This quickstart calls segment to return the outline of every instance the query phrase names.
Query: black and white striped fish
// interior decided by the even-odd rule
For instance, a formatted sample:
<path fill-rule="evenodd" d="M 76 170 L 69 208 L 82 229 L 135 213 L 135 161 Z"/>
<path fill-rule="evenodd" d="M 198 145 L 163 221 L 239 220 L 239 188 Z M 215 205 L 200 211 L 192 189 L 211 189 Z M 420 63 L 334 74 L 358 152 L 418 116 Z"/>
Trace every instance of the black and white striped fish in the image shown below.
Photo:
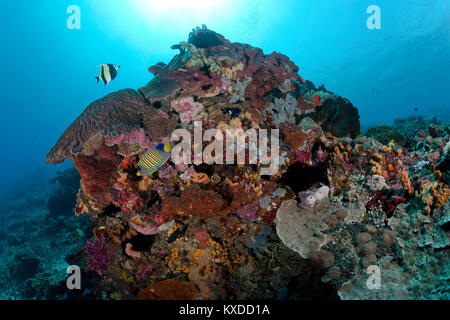
<path fill-rule="evenodd" d="M 104 83 L 105 86 L 110 82 L 116 78 L 120 66 L 116 66 L 112 64 L 103 64 L 98 67 L 101 67 L 100 75 L 94 78 L 97 80 L 97 84 L 100 80 Z"/>

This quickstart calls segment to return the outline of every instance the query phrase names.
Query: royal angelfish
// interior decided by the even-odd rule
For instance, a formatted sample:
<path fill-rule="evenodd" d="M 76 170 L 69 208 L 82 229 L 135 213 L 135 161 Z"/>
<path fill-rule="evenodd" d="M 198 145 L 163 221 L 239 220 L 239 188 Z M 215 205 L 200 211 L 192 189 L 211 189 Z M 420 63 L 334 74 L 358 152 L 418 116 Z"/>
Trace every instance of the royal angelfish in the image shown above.
<path fill-rule="evenodd" d="M 172 150 L 171 146 L 168 142 L 164 144 L 161 143 L 153 147 L 144 154 L 139 161 L 137 165 L 138 172 L 137 173 L 138 176 L 144 176 L 151 175 L 161 167 L 168 159 Z"/>
<path fill-rule="evenodd" d="M 105 86 L 110 82 L 116 78 L 120 66 L 116 66 L 112 64 L 103 64 L 98 67 L 101 67 L 100 75 L 94 78 L 97 80 L 97 84 L 100 80 L 104 83 Z"/>

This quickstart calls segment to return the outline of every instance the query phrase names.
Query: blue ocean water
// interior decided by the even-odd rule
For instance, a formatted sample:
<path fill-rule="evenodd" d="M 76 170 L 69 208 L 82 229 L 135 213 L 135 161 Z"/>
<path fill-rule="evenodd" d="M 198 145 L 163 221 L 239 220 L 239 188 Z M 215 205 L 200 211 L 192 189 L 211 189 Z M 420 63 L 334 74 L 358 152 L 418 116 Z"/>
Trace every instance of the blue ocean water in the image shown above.
<path fill-rule="evenodd" d="M 449 76 L 450 72 L 450 2 L 446 0 L 344 0 L 244 0 L 163 0 L 107 0 L 18 0 L 3 3 L 0 12 L 0 31 L 3 44 L 0 53 L 2 112 L 0 119 L 3 173 L 0 183 L 0 197 L 12 192 L 13 196 L 28 195 L 35 186 L 52 191 L 47 182 L 56 172 L 73 166 L 69 160 L 60 165 L 46 165 L 45 156 L 66 128 L 92 101 L 122 88 L 139 88 L 153 77 L 146 68 L 160 61 L 167 62 L 175 55 L 170 46 L 186 39 L 191 29 L 203 24 L 234 42 L 248 43 L 261 48 L 267 53 L 277 51 L 287 55 L 300 67 L 299 74 L 317 85 L 325 84 L 326 88 L 349 99 L 360 111 L 362 130 L 377 124 L 391 124 L 395 118 L 418 114 L 426 116 L 437 115 L 449 118 L 450 104 Z M 94 77 L 100 72 L 97 66 L 104 63 L 121 65 L 118 77 L 107 86 L 96 84 Z M 365 22 L 368 18 L 367 7 L 375 4 L 381 8 L 381 29 L 369 30 Z M 67 29 L 67 7 L 77 5 L 81 11 L 81 30 Z"/>
<path fill-rule="evenodd" d="M 413 114 L 415 107 L 423 115 L 435 113 L 446 115 L 449 110 L 450 37 L 449 33 L 450 3 L 445 0 L 396 0 L 350 0 L 344 1 L 322 0 L 313 1 L 299 0 L 231 0 L 191 1 L 171 0 L 161 1 L 131 0 L 91 1 L 85 0 L 37 1 L 20 0 L 3 4 L 0 14 L 3 48 L 0 52 L 2 100 L 1 135 L 3 175 L 0 185 L 0 194 L 4 193 L 11 185 L 31 175 L 50 175 L 61 168 L 45 165 L 45 155 L 66 128 L 90 102 L 120 88 L 139 88 L 153 76 L 146 69 L 158 61 L 169 62 L 174 53 L 170 46 L 186 38 L 191 29 L 202 24 L 236 42 L 248 43 L 261 48 L 266 52 L 279 51 L 289 56 L 300 68 L 299 74 L 317 84 L 325 84 L 328 89 L 350 99 L 359 110 L 363 129 L 374 124 L 391 123 L 394 118 Z M 93 79 L 98 73 L 96 66 L 103 63 L 113 63 L 122 65 L 118 78 L 107 86 L 97 85 Z M 366 25 L 368 5 L 377 4 L 381 11 L 381 29 L 369 30 Z M 69 30 L 65 24 L 70 15 L 66 11 L 70 5 L 78 5 L 81 11 L 81 30 Z"/>

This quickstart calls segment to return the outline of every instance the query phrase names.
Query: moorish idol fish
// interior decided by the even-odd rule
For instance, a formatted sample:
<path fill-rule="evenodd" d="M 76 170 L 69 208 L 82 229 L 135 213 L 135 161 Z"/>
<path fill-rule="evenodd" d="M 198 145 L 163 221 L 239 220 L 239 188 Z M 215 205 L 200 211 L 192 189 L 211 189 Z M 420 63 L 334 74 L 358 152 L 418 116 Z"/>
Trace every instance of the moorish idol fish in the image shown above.
<path fill-rule="evenodd" d="M 171 145 L 167 142 L 166 144 L 161 143 L 153 147 L 146 152 L 139 161 L 137 165 L 138 173 L 137 171 L 137 176 L 144 176 L 151 175 L 161 167 L 168 159 L 172 150 Z"/>
<path fill-rule="evenodd" d="M 100 80 L 104 83 L 105 86 L 110 82 L 116 78 L 120 66 L 116 66 L 112 64 L 103 64 L 98 67 L 101 67 L 100 75 L 94 78 L 97 80 L 97 84 Z"/>

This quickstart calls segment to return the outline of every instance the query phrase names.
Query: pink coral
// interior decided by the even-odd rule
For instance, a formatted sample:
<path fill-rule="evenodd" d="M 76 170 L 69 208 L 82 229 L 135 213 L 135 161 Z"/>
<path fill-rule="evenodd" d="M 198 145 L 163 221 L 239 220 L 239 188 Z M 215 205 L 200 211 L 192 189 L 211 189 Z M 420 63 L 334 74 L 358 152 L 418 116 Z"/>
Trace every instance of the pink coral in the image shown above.
<path fill-rule="evenodd" d="M 173 189 L 171 185 L 167 183 L 162 183 L 161 180 L 155 180 L 151 185 L 151 190 L 154 191 L 155 191 L 162 197 L 165 195 L 170 193 L 173 192 Z"/>
<path fill-rule="evenodd" d="M 122 143 L 129 143 L 138 142 L 144 149 L 148 149 L 151 147 L 151 143 L 146 134 L 144 129 L 140 128 L 140 129 L 132 131 L 131 132 L 122 134 L 115 137 L 110 137 L 106 139 L 106 142 L 111 145 L 114 144 L 118 145 Z"/>
<path fill-rule="evenodd" d="M 188 96 L 190 97 L 184 97 L 178 100 L 176 100 L 172 101 L 172 106 L 176 111 L 180 113 L 180 118 L 181 122 L 186 123 L 193 121 L 194 117 L 203 110 L 203 106 L 201 103 L 195 102 L 192 96 Z"/>
<path fill-rule="evenodd" d="M 161 179 L 169 179 L 176 176 L 177 174 L 177 170 L 172 166 L 168 165 L 168 166 L 159 170 L 158 174 Z"/>
<path fill-rule="evenodd" d="M 240 218 L 245 220 L 248 221 L 252 221 L 256 220 L 257 216 L 257 213 L 259 209 L 259 206 L 256 204 L 250 204 L 243 207 L 236 211 L 236 213 Z"/>
<path fill-rule="evenodd" d="M 127 191 L 125 186 L 121 184 L 117 183 L 113 186 L 113 188 L 111 192 L 111 196 L 114 202 L 118 203 L 122 211 L 122 212 L 126 213 L 133 212 L 135 208 L 139 206 L 142 203 L 143 199 L 139 197 L 136 193 L 131 191 L 129 192 Z"/>
<path fill-rule="evenodd" d="M 107 271 L 109 267 L 112 263 L 114 258 L 112 252 L 108 246 L 107 240 L 103 237 L 102 237 L 92 241 L 87 240 L 86 244 L 86 248 L 87 264 L 90 269 L 96 272 L 102 277 Z"/>
<path fill-rule="evenodd" d="M 251 76 L 261 70 L 269 71 L 275 78 L 277 82 L 281 83 L 287 79 L 295 78 L 303 83 L 305 83 L 304 79 L 300 77 L 297 72 L 299 69 L 288 57 L 280 53 L 274 52 L 269 55 L 263 53 L 263 51 L 259 48 L 253 47 L 249 45 L 232 44 L 241 56 L 248 57 L 247 61 L 247 65 L 245 69 L 237 73 L 238 77 L 246 76 Z"/>
<path fill-rule="evenodd" d="M 165 119 L 169 119 L 169 117 L 167 113 L 160 110 L 158 110 L 157 115 L 159 117 Z"/>
<path fill-rule="evenodd" d="M 147 263 L 140 268 L 138 273 L 136 274 L 136 278 L 140 281 L 144 280 L 147 277 L 152 274 L 155 270 L 155 266 L 152 262 L 148 262 L 150 263 Z"/>
<path fill-rule="evenodd" d="M 172 225 L 173 225 L 173 221 L 166 222 L 158 226 L 154 223 L 150 222 L 144 222 L 141 220 L 138 222 L 129 221 L 130 226 L 135 230 L 140 233 L 144 235 L 154 235 L 160 233 L 160 232 L 169 230 Z"/>
<path fill-rule="evenodd" d="M 188 168 L 188 164 L 182 162 L 177 164 L 176 163 L 175 167 L 177 171 L 183 172 L 187 170 Z"/>
<path fill-rule="evenodd" d="M 151 73 L 160 75 L 166 81 L 170 79 L 173 79 L 180 83 L 183 90 L 193 95 L 198 96 L 204 96 L 209 94 L 211 89 L 213 90 L 217 87 L 219 88 L 223 85 L 220 77 L 217 73 L 213 72 L 207 74 L 203 71 L 193 72 L 176 69 L 174 70 L 170 68 L 170 64 L 162 66 L 158 64 L 153 66 L 148 69 Z M 208 88 L 206 90 L 203 88 Z"/>
<path fill-rule="evenodd" d="M 437 151 L 429 153 L 426 157 L 430 162 L 436 162 L 440 161 L 441 155 L 440 151 Z"/>
<path fill-rule="evenodd" d="M 203 249 L 207 248 L 208 244 L 207 246 L 208 235 L 205 231 L 201 231 L 194 234 L 194 235 L 197 239 L 202 249 Z"/>
<path fill-rule="evenodd" d="M 162 217 L 159 215 L 155 215 L 153 218 L 156 224 L 159 226 L 164 223 L 163 217 Z"/>
<path fill-rule="evenodd" d="M 316 162 L 319 163 L 323 163 L 325 162 L 325 158 L 324 153 L 320 145 L 318 149 L 316 152 Z"/>
<path fill-rule="evenodd" d="M 227 92 L 228 88 L 228 87 L 230 84 L 230 80 L 227 78 L 221 78 L 221 84 L 222 84 L 220 88 L 221 93 L 223 94 Z"/>
<path fill-rule="evenodd" d="M 312 156 L 310 151 L 306 149 L 302 150 L 298 150 L 297 148 L 294 153 L 294 162 L 300 162 L 304 164 L 311 165 L 312 165 L 312 160 L 311 162 Z"/>
<path fill-rule="evenodd" d="M 127 243 L 126 245 L 125 252 L 127 255 L 135 259 L 141 258 L 141 253 L 133 250 L 133 247 L 131 243 Z"/>
<path fill-rule="evenodd" d="M 195 174 L 195 170 L 193 166 L 189 166 L 185 165 L 186 166 L 184 170 L 179 170 L 183 168 L 181 167 L 176 169 L 183 172 L 180 176 L 181 179 L 184 180 L 188 180 Z"/>

